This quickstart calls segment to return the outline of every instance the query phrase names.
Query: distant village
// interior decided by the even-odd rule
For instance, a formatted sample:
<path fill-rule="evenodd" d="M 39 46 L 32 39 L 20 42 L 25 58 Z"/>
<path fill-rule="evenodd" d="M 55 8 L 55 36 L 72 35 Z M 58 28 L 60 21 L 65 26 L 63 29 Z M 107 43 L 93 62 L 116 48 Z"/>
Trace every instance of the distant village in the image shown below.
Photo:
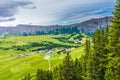
<path fill-rule="evenodd" d="M 44 50 L 34 51 L 29 53 L 19 54 L 17 55 L 13 54 L 10 56 L 17 56 L 17 58 L 21 58 L 29 56 L 36 54 L 40 54 L 42 56 L 49 55 L 50 57 L 53 53 L 54 55 L 54 52 L 58 52 L 56 53 L 61 54 L 71 53 L 74 49 L 75 48 L 67 48 L 63 49 L 53 48 L 55 49 L 48 50 Z"/>

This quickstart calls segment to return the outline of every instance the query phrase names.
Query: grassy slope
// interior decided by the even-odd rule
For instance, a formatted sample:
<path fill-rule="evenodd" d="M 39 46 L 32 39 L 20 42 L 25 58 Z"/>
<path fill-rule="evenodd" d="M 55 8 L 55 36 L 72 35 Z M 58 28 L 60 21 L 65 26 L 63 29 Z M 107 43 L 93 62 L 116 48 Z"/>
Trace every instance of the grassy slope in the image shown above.
<path fill-rule="evenodd" d="M 17 56 L 11 56 L 11 54 L 26 53 L 22 51 L 17 51 L 16 49 L 16 51 L 11 49 L 6 51 L 7 50 L 4 50 L 0 49 L 0 80 L 18 80 L 20 79 L 29 73 L 34 75 L 38 68 L 47 69 L 48 69 L 48 61 L 44 59 L 44 56 L 39 55 L 41 54 L 36 54 L 29 56 L 21 58 L 17 58 Z M 13 46 L 14 45 L 22 45 L 27 44 L 31 42 L 40 42 L 45 41 L 54 42 L 55 44 L 66 45 L 73 45 L 73 44 L 61 42 L 61 41 L 54 39 L 54 37 L 60 37 L 63 35 L 58 35 L 60 36 L 35 36 L 29 37 L 31 36 L 27 37 L 12 37 L 5 39 L 0 39 L 1 42 L 3 42 L 1 46 L 4 48 L 9 48 Z M 52 69 L 56 66 L 60 64 L 62 61 L 62 60 L 65 56 L 65 54 L 62 54 L 60 55 L 56 53 L 53 55 L 52 56 L 50 60 Z M 73 59 L 78 58 L 84 53 L 84 47 L 77 47 L 79 48 L 75 48 L 71 53 L 71 55 Z M 67 36 L 69 35 L 64 35 Z"/>

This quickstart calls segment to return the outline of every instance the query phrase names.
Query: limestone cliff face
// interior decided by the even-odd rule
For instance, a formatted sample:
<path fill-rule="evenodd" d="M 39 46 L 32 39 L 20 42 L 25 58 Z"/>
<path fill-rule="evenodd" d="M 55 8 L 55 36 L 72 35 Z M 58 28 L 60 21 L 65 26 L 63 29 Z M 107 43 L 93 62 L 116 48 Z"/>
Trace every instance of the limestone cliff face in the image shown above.
<path fill-rule="evenodd" d="M 91 32 L 95 32 L 97 28 L 98 29 L 101 29 L 107 27 L 105 26 L 111 23 L 111 17 L 105 17 L 103 18 L 93 19 L 87 20 L 89 21 L 82 22 L 78 28 L 79 31 L 84 30 L 85 33 Z"/>
<path fill-rule="evenodd" d="M 97 29 L 101 29 L 107 27 L 105 26 L 111 23 L 111 17 L 105 17 L 103 18 L 98 18 L 92 19 L 79 23 L 77 23 L 69 25 L 53 25 L 47 26 L 31 25 L 18 25 L 15 27 L 0 27 L 0 35 L 4 34 L 8 33 L 6 34 L 17 35 L 22 35 L 26 36 L 31 35 L 37 35 L 52 34 L 70 34 L 75 32 L 78 33 L 83 32 L 88 34 L 90 33 L 94 33 Z"/>

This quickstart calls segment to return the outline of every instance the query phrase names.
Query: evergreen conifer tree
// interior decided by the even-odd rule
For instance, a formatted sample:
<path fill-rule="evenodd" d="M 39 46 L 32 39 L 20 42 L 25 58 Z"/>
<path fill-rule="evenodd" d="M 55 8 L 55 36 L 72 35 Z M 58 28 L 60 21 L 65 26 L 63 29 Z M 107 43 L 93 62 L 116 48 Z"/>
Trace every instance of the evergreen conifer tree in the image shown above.
<path fill-rule="evenodd" d="M 113 14 L 114 15 L 112 19 L 112 22 L 110 31 L 109 42 L 108 46 L 110 54 L 108 57 L 109 61 L 109 63 L 108 63 L 106 72 L 105 77 L 106 80 L 119 80 L 120 78 L 120 0 L 117 0 L 117 5 L 115 6 L 115 10 Z"/>

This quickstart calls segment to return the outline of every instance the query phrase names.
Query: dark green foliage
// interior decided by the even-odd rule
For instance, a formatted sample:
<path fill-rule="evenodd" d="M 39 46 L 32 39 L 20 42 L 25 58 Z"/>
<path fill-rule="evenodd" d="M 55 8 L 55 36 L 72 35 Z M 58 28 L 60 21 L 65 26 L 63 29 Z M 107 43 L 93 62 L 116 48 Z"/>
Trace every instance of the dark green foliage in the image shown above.
<path fill-rule="evenodd" d="M 52 72 L 50 71 L 43 71 L 42 69 L 40 70 L 38 69 L 37 73 L 36 80 L 53 80 L 52 76 Z"/>
<path fill-rule="evenodd" d="M 110 52 L 112 52 L 112 54 L 110 55 L 115 56 L 119 56 L 120 58 L 120 0 L 118 0 L 117 3 L 116 8 L 114 12 L 114 16 L 112 20 L 111 30 L 110 33 L 109 42 Z"/>
<path fill-rule="evenodd" d="M 89 56 L 90 50 L 90 43 L 88 39 L 86 39 L 85 50 L 85 54 L 83 60 L 83 65 L 82 63 L 83 67 L 82 65 L 83 73 L 82 72 L 83 76 L 83 79 L 86 79 L 87 77 L 87 67 L 89 58 L 88 60 Z"/>
<path fill-rule="evenodd" d="M 74 74 L 75 76 L 74 80 L 82 80 L 82 66 L 80 60 L 76 58 L 75 62 L 74 63 L 74 72 L 75 70 Z"/>
<path fill-rule="evenodd" d="M 120 57 L 115 57 L 111 60 L 110 60 L 109 64 L 105 67 L 107 67 L 105 78 L 105 80 L 120 80 Z"/>
<path fill-rule="evenodd" d="M 94 79 L 100 80 L 104 80 L 105 67 L 104 66 L 104 58 L 105 60 L 104 55 L 104 50 L 103 49 L 105 48 L 104 41 L 104 31 L 102 30 L 103 31 L 98 30 L 95 35 L 94 38 L 94 42 L 93 40 L 94 46 L 94 53 L 93 57 L 94 65 L 93 71 L 95 72 L 94 75 Z"/>
<path fill-rule="evenodd" d="M 92 51 L 92 47 L 90 43 L 90 40 L 88 39 L 86 39 L 85 50 L 85 55 L 83 57 L 82 64 L 83 62 L 82 67 L 82 74 L 83 80 L 95 80 L 96 78 L 95 79 L 96 75 L 95 72 L 96 74 L 95 69 L 96 68 L 95 65 L 96 65 L 94 59 L 93 55 L 94 55 Z"/>
<path fill-rule="evenodd" d="M 120 78 L 120 0 L 117 0 L 117 4 L 115 10 L 113 14 L 114 14 L 112 21 L 111 30 L 110 31 L 109 42 L 108 47 L 110 55 L 109 53 L 108 57 L 108 64 L 106 68 L 107 68 L 105 76 L 106 80 L 119 80 Z"/>
<path fill-rule="evenodd" d="M 21 80 L 31 80 L 32 77 L 31 77 L 29 73 L 27 77 L 26 75 L 24 79 Z"/>
<path fill-rule="evenodd" d="M 73 75 L 75 75 L 74 72 L 74 66 L 73 61 L 70 55 L 68 53 L 67 55 L 63 61 L 63 66 L 62 73 L 63 71 L 62 75 L 63 73 L 63 79 L 66 80 L 73 80 L 75 76 Z"/>
<path fill-rule="evenodd" d="M 82 76 L 82 70 L 81 65 L 78 59 L 77 58 L 74 62 L 72 59 L 70 55 L 68 53 L 67 55 L 63 61 L 62 65 L 60 65 L 60 66 L 55 68 L 53 74 L 54 72 L 53 76 L 54 74 L 54 79 L 57 80 L 82 80 L 81 77 L 82 79 L 81 74 Z"/>

